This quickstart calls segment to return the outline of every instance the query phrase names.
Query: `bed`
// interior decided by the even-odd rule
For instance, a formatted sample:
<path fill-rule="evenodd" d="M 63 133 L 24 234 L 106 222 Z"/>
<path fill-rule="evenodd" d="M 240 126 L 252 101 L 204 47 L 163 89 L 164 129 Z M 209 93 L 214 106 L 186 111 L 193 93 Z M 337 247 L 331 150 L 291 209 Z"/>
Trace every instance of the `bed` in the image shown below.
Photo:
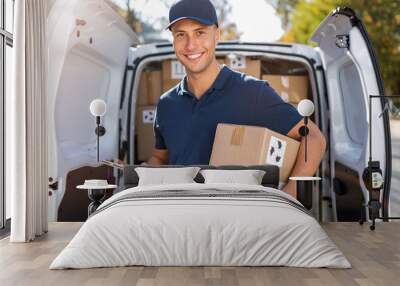
<path fill-rule="evenodd" d="M 279 170 L 276 166 L 265 165 L 248 167 L 234 166 L 219 167 L 219 169 L 253 169 L 266 170 L 260 185 L 229 183 L 205 183 L 200 173 L 196 176 L 193 183 L 169 184 L 138 186 L 138 175 L 135 171 L 135 166 L 127 166 L 124 170 L 124 182 L 126 189 L 106 200 L 84 224 L 72 240 L 50 265 L 50 269 L 110 267 L 137 265 L 152 266 L 273 266 L 351 268 L 350 264 L 343 254 L 330 239 L 318 223 L 298 201 L 277 189 L 279 178 Z M 216 169 L 212 166 L 198 166 L 203 169 Z"/>

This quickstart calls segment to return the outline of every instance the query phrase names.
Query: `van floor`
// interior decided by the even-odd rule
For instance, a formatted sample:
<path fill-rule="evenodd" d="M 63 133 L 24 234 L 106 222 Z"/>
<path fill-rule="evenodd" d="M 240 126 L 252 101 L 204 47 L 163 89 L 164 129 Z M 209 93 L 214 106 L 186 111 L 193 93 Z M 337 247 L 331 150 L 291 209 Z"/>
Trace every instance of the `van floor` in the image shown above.
<path fill-rule="evenodd" d="M 63 223 L 59 222 L 49 224 L 49 232 L 31 243 L 18 243 L 10 244 L 8 236 L 0 241 L 0 285 L 66 285 L 70 286 L 79 285 L 134 285 L 141 286 L 166 285 L 170 286 L 185 285 L 238 285 L 242 286 L 253 285 L 390 285 L 400 285 L 398 274 L 400 270 L 400 223 L 395 222 L 385 223 L 378 223 L 375 231 L 370 231 L 368 223 L 361 226 L 357 222 L 347 223 L 334 223 L 324 224 L 323 227 L 331 238 L 344 253 L 351 263 L 353 269 L 315 269 L 280 267 L 129 267 L 74 270 L 48 270 L 49 265 L 56 256 L 67 244 L 83 223 Z"/>

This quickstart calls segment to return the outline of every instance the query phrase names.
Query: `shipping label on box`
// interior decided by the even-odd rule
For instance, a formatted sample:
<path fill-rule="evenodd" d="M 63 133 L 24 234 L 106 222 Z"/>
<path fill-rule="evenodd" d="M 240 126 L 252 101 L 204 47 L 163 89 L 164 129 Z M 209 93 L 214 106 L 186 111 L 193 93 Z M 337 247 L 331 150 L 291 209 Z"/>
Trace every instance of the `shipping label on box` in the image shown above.
<path fill-rule="evenodd" d="M 229 67 L 233 69 L 245 69 L 246 67 L 246 57 L 241 55 L 234 55 L 232 56 L 228 56 L 228 59 Z"/>
<path fill-rule="evenodd" d="M 167 91 L 181 82 L 182 78 L 184 77 L 186 73 L 184 68 L 180 62 L 176 60 L 167 60 L 162 62 L 162 92 L 166 92 Z"/>
<path fill-rule="evenodd" d="M 146 109 L 148 110 L 143 110 L 142 115 L 142 122 L 145 124 L 153 124 L 155 119 L 155 110 L 153 109 Z"/>
<path fill-rule="evenodd" d="M 185 68 L 184 67 L 179 61 L 175 60 L 174 60 L 172 61 L 171 62 L 171 79 L 183 79 L 186 74 Z"/>
<path fill-rule="evenodd" d="M 268 148 L 267 152 L 267 156 L 266 163 L 269 164 L 278 166 L 278 167 L 282 168 L 285 155 L 286 148 L 287 142 L 284 140 L 274 136 L 271 136 L 270 139 Z"/>
<path fill-rule="evenodd" d="M 259 79 L 261 78 L 261 61 L 262 60 L 249 58 L 241 55 L 231 55 L 226 58 L 226 63 L 230 68 L 239 72 L 241 72 Z"/>

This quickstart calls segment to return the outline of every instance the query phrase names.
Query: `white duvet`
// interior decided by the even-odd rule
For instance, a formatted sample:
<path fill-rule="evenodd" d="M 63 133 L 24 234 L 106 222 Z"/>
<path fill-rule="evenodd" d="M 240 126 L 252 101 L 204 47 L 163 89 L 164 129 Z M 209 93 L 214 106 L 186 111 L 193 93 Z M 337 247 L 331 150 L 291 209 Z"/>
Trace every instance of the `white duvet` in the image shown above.
<path fill-rule="evenodd" d="M 50 265 L 50 269 L 106 267 L 136 265 L 156 266 L 268 266 L 318 267 L 351 268 L 350 264 L 327 235 L 315 219 L 297 208 L 287 204 L 255 198 L 209 198 L 186 197 L 178 198 L 158 198 L 124 201 L 113 204 L 119 198 L 133 192 L 177 190 L 202 190 L 206 188 L 217 188 L 221 190 L 261 190 L 298 202 L 277 189 L 253 185 L 211 184 L 187 184 L 151 186 L 131 188 L 117 194 L 106 201 L 99 207 L 104 209 L 87 220 L 72 240 Z"/>

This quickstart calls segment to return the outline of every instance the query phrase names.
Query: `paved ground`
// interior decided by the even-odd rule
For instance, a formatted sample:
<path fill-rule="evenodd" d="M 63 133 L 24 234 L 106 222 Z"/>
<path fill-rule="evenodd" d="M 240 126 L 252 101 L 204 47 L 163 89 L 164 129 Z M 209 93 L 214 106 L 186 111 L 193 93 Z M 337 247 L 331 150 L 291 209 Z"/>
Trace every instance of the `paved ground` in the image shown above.
<path fill-rule="evenodd" d="M 400 120 L 391 120 L 391 126 L 392 148 L 392 179 L 391 184 L 390 207 L 390 211 L 391 209 L 390 216 L 400 216 Z"/>

